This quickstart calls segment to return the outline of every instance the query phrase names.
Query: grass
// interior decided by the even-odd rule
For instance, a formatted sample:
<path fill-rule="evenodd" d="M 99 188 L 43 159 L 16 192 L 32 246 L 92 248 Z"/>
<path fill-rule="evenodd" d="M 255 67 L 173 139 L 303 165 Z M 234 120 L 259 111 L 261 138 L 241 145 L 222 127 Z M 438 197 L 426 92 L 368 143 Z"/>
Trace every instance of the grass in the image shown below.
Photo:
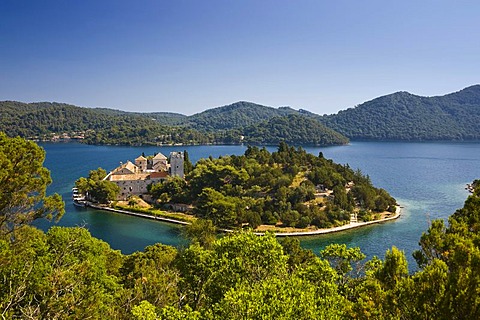
<path fill-rule="evenodd" d="M 198 219 L 192 215 L 187 214 L 179 212 L 171 212 L 153 208 L 153 207 L 148 208 L 117 204 L 114 206 L 116 209 L 120 209 L 128 211 L 142 213 L 165 218 L 177 220 L 191 223 Z"/>

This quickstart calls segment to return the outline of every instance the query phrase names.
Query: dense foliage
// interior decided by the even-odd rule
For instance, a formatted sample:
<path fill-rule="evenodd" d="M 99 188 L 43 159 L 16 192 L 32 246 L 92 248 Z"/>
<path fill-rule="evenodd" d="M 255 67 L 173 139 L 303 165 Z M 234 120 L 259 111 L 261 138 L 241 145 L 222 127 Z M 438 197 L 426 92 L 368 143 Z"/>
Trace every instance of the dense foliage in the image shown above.
<path fill-rule="evenodd" d="M 48 139 L 65 133 L 70 136 L 84 135 L 84 141 L 93 144 L 121 144 L 128 145 L 181 143 L 186 144 L 238 144 L 244 142 L 252 144 L 276 144 L 282 140 L 292 144 L 310 144 L 314 145 L 343 144 L 347 141 L 344 136 L 354 140 L 402 140 L 411 141 L 434 140 L 480 140 L 480 85 L 475 85 L 454 93 L 442 96 L 428 97 L 415 96 L 406 92 L 400 92 L 384 96 L 332 115 L 320 116 L 305 110 L 295 110 L 288 107 L 274 108 L 243 101 L 209 110 L 189 116 L 175 113 L 160 112 L 152 113 L 135 113 L 102 108 L 82 108 L 60 103 L 34 103 L 28 104 L 10 101 L 0 102 L 0 130 L 12 137 L 17 136 L 42 139 Z M 322 124 L 331 129 L 324 128 Z"/>
<path fill-rule="evenodd" d="M 55 103 L 34 103 L 28 104 L 17 102 L 5 101 L 0 103 L 0 111 L 2 115 L 0 119 L 0 130 L 5 132 L 11 137 L 18 136 L 26 138 L 51 140 L 55 137 L 61 139 L 64 135 L 72 138 L 81 136 L 84 142 L 92 144 L 115 144 L 130 145 L 183 143 L 202 144 L 214 142 L 214 136 L 201 133 L 195 130 L 177 127 L 160 125 L 158 121 L 145 115 L 116 111 L 116 110 L 83 108 L 70 105 Z"/>
<path fill-rule="evenodd" d="M 480 301 L 477 294 L 480 284 L 480 191 L 476 189 L 463 206 L 450 217 L 448 226 L 441 220 L 433 221 L 429 229 L 420 239 L 420 248 L 414 255 L 420 269 L 410 275 L 404 253 L 395 247 L 387 251 L 383 260 L 376 257 L 367 262 L 359 248 L 348 248 L 344 245 L 333 244 L 318 252 L 319 256 L 301 248 L 298 240 L 289 238 L 280 242 L 271 234 L 259 237 L 249 232 L 232 233 L 216 240 L 212 235 L 216 231 L 210 223 L 202 222 L 189 229 L 192 245 L 180 250 L 160 244 L 146 247 L 144 251 L 126 255 L 110 248 L 108 244 L 92 237 L 86 229 L 78 228 L 53 227 L 46 233 L 25 224 L 7 234 L 0 232 L 0 315 L 3 319 L 247 319 L 480 319 Z M 10 174 L 9 181 L 15 185 L 22 181 L 38 178 L 36 172 L 26 172 L 27 176 Z M 35 151 L 38 147 L 27 142 L 21 150 L 27 153 Z M 19 139 L 2 138 L 2 146 L 11 142 L 22 143 Z M 265 154 L 259 150 L 255 150 L 258 158 Z M 36 200 L 35 193 L 25 196 Z M 288 156 L 279 151 L 277 157 Z"/>
<path fill-rule="evenodd" d="M 107 204 L 111 201 L 116 200 L 118 194 L 120 190 L 118 185 L 110 181 L 104 179 L 107 175 L 106 171 L 101 168 L 96 169 L 98 170 L 90 170 L 88 178 L 80 177 L 75 183 L 75 187 L 78 188 L 81 194 L 85 195 L 87 200 L 103 204 Z"/>
<path fill-rule="evenodd" d="M 46 195 L 47 186 L 52 182 L 49 171 L 42 166 L 45 159 L 45 151 L 33 142 L 18 138 L 9 138 L 2 132 L 0 132 L 0 234 L 11 233 L 14 229 L 29 223 L 38 218 L 58 219 L 64 214 L 64 206 L 60 196 L 56 194 L 49 196 Z"/>
<path fill-rule="evenodd" d="M 76 138 L 90 144 L 112 144 L 131 145 L 166 144 L 239 144 L 243 142 L 244 130 L 245 126 L 259 123 L 265 119 L 298 112 L 289 108 L 281 108 L 277 109 L 244 102 L 210 110 L 188 117 L 180 114 L 168 113 L 136 113 L 102 108 L 92 109 L 57 103 L 34 103 L 28 104 L 3 100 L 0 104 L 0 129 L 6 132 L 10 137 L 19 136 L 32 139 L 49 140 L 68 138 Z M 277 130 L 275 135 L 268 135 L 269 139 L 257 139 L 264 124 L 255 126 L 246 130 L 253 135 L 252 143 L 277 144 L 281 139 L 301 144 L 345 144 L 347 139 L 332 131 L 322 127 L 314 120 L 296 118 L 288 129 Z M 294 140 L 291 137 L 301 137 Z M 311 121 L 315 121 L 313 128 Z"/>
<path fill-rule="evenodd" d="M 480 285 L 480 249 L 479 244 L 480 198 L 477 192 L 466 200 L 465 206 L 450 217 L 448 227 L 441 221 L 434 221 L 420 241 L 420 249 L 415 255 L 419 265 L 418 271 L 410 274 L 404 253 L 395 247 L 387 251 L 384 258 L 365 261 L 365 255 L 357 248 L 348 248 L 344 245 L 333 244 L 318 252 L 319 256 L 301 248 L 297 239 L 287 238 L 279 242 L 272 234 L 260 237 L 248 232 L 234 233 L 215 240 L 212 226 L 199 225 L 192 232 L 205 241 L 206 229 L 211 231 L 208 242 L 195 241 L 187 248 L 180 250 L 160 244 L 146 247 L 144 251 L 126 255 L 112 249 L 103 241 L 93 238 L 85 229 L 53 227 L 47 234 L 28 226 L 15 231 L 15 237 L 0 237 L 0 286 L 7 290 L 0 290 L 0 312 L 3 318 L 96 319 L 379 319 L 478 319 L 480 315 L 478 292 Z"/>
<path fill-rule="evenodd" d="M 282 141 L 292 145 L 319 145 L 326 146 L 331 145 L 348 144 L 348 138 L 326 127 L 315 119 L 293 114 L 281 117 L 273 117 L 268 120 L 248 127 L 241 131 L 245 137 L 244 142 L 246 143 L 259 145 L 272 144 L 278 145 Z"/>
<path fill-rule="evenodd" d="M 324 116 L 318 119 L 327 126 L 343 134 L 353 140 L 405 140 L 409 141 L 430 140 L 465 140 L 480 139 L 480 85 L 475 85 L 455 93 L 449 94 L 444 96 L 430 97 L 415 96 L 406 92 L 400 92 L 378 98 L 355 107 L 342 111 L 334 115 Z"/>
<path fill-rule="evenodd" d="M 247 127 L 269 119 L 275 117 L 298 113 L 294 110 L 289 108 L 279 108 L 277 109 L 249 102 L 242 101 L 233 104 L 207 110 L 189 117 L 189 122 L 192 127 L 196 129 L 208 131 L 215 130 L 226 130 Z"/>
<path fill-rule="evenodd" d="M 216 159 L 211 158 L 199 160 L 187 176 L 185 181 L 179 178 L 173 178 L 163 183 L 152 185 L 149 190 L 154 199 L 162 203 L 190 203 L 194 205 L 196 215 L 213 221 L 216 226 L 232 228 L 248 224 L 252 229 L 264 224 L 304 228 L 310 226 L 324 228 L 349 222 L 351 213 L 358 212 L 361 219 L 370 221 L 377 212 L 389 211 L 394 212 L 396 202 L 385 190 L 374 188 L 369 179 L 358 170 L 354 171 L 347 165 L 336 164 L 331 160 L 325 159 L 323 155 L 315 156 L 300 148 L 296 149 L 281 142 L 277 152 L 270 153 L 264 148 L 248 147 L 243 156 L 227 156 Z"/>

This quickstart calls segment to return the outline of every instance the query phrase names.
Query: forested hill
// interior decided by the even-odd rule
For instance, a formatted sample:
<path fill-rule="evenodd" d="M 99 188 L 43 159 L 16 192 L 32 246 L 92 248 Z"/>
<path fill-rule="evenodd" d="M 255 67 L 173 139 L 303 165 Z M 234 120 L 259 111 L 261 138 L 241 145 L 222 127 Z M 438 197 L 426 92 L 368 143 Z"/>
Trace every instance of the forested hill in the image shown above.
<path fill-rule="evenodd" d="M 243 101 L 220 107 L 214 108 L 189 116 L 183 114 L 162 112 L 148 113 L 137 113 L 108 109 L 83 108 L 59 103 L 25 103 L 9 101 L 0 102 L 0 131 L 6 132 L 9 136 L 34 137 L 43 138 L 64 133 L 83 132 L 87 143 L 98 144 L 147 144 L 172 143 L 195 144 L 218 143 L 242 143 L 241 136 L 245 137 L 244 143 L 275 144 L 282 140 L 294 144 L 316 144 L 323 145 L 326 138 L 329 144 L 345 144 L 345 136 L 352 140 L 393 140 L 414 141 L 437 140 L 480 140 L 480 85 L 475 85 L 454 93 L 435 97 L 423 97 L 404 92 L 399 92 L 377 98 L 333 115 L 321 116 L 302 109 L 296 110 L 289 107 L 275 108 Z M 333 131 L 327 130 L 322 124 Z"/>
<path fill-rule="evenodd" d="M 275 108 L 261 105 L 249 102 L 241 101 L 230 105 L 209 109 L 203 112 L 188 117 L 189 125 L 198 130 L 206 130 L 231 129 L 240 128 L 256 124 L 274 117 L 283 116 L 299 112 L 287 107 L 279 108 Z"/>
<path fill-rule="evenodd" d="M 293 144 L 324 145 L 338 145 L 347 143 L 348 139 L 326 128 L 315 119 L 303 117 L 282 119 L 278 117 L 299 112 L 286 107 L 277 109 L 245 102 L 241 102 L 227 106 L 213 109 L 188 117 L 181 114 L 161 112 L 153 113 L 137 113 L 101 108 L 85 108 L 59 103 L 24 103 L 4 100 L 0 105 L 0 130 L 12 137 L 17 136 L 33 139 L 52 140 L 76 138 L 90 144 L 112 144 L 129 145 L 162 144 L 239 144 L 243 142 L 267 144 L 277 144 L 283 140 Z M 275 117 L 280 119 L 271 123 L 263 122 Z M 248 140 L 242 141 L 242 136 L 246 136 Z"/>
<path fill-rule="evenodd" d="M 433 140 L 480 140 L 480 85 L 475 85 L 454 93 L 442 96 L 430 97 L 417 96 L 406 92 L 400 92 L 380 97 L 362 104 L 356 107 L 341 111 L 337 114 L 320 117 L 319 120 L 327 126 L 343 134 L 353 140 L 403 140 L 410 141 Z"/>
<path fill-rule="evenodd" d="M 282 141 L 294 145 L 336 145 L 349 143 L 347 138 L 335 131 L 328 128 L 316 120 L 311 118 L 294 114 L 281 117 L 274 117 L 260 123 L 248 127 L 243 130 L 244 138 L 244 142 L 252 144 L 278 144 Z"/>
<path fill-rule="evenodd" d="M 12 101 L 2 101 L 0 105 L 0 130 L 12 137 L 17 136 L 34 139 L 49 140 L 65 137 L 77 137 L 90 144 L 113 144 L 132 145 L 166 143 L 212 143 L 214 137 L 197 131 L 178 127 L 162 125 L 156 120 L 160 115 L 151 116 L 108 109 L 100 109 L 84 108 L 67 104 L 42 102 L 38 103 L 24 103 Z M 173 119 L 181 117 L 181 115 L 164 114 L 165 118 Z"/>

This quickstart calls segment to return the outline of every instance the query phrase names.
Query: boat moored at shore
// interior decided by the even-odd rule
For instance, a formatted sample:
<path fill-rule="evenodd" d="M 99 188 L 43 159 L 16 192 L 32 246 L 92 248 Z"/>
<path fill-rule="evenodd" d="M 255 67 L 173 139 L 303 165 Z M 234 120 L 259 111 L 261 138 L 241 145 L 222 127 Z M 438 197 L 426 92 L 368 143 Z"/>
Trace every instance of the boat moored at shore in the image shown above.
<path fill-rule="evenodd" d="M 72 194 L 73 204 L 76 206 L 81 207 L 85 207 L 86 205 L 86 199 L 84 195 L 80 193 L 79 189 L 75 187 L 73 188 L 72 189 Z"/>

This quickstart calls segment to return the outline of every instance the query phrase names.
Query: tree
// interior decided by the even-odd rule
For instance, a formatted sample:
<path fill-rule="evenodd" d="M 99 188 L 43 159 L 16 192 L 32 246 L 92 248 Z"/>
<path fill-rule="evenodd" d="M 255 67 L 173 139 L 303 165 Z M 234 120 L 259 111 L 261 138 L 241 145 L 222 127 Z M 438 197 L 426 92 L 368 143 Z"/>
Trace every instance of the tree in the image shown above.
<path fill-rule="evenodd" d="M 191 161 L 190 160 L 189 154 L 187 150 L 184 150 L 184 170 L 185 176 L 193 170 L 193 165 Z"/>
<path fill-rule="evenodd" d="M 54 219 L 58 221 L 64 213 L 64 204 L 60 195 L 56 194 L 47 196 L 46 193 L 47 186 L 52 182 L 49 171 L 43 165 L 45 158 L 45 151 L 33 142 L 18 138 L 10 138 L 0 131 L 0 233 L 8 233 L 21 226 L 29 223 L 36 219 L 41 218 Z"/>
<path fill-rule="evenodd" d="M 170 177 L 165 181 L 161 183 L 150 184 L 147 188 L 154 199 L 162 200 L 162 202 L 175 202 L 180 203 L 185 202 L 186 198 L 185 194 L 188 189 L 185 180 L 180 177 L 176 176 L 174 177 Z"/>
<path fill-rule="evenodd" d="M 141 301 L 146 301 L 156 307 L 161 308 L 176 302 L 177 298 L 176 290 L 179 279 L 178 271 L 173 267 L 173 262 L 177 254 L 177 250 L 173 247 L 157 243 L 146 247 L 144 252 L 136 252 L 126 257 L 121 269 L 121 280 L 123 287 L 126 291 L 122 298 L 124 307 L 130 307 L 134 304 L 145 304 Z"/>
<path fill-rule="evenodd" d="M 201 246 L 206 248 L 210 248 L 210 247 L 216 239 L 216 235 L 217 229 L 211 220 L 199 218 L 191 223 L 190 225 L 185 226 L 184 230 L 184 234 L 186 238 L 191 240 L 193 243 L 197 243 Z"/>
<path fill-rule="evenodd" d="M 75 186 L 84 194 L 88 195 L 89 199 L 96 201 L 100 203 L 107 203 L 116 199 L 120 189 L 116 184 L 110 181 L 104 179 L 107 175 L 106 171 L 102 168 L 97 168 L 99 169 L 89 171 L 89 177 L 87 178 L 81 177 L 75 182 Z"/>
<path fill-rule="evenodd" d="M 91 195 L 94 199 L 100 203 L 104 203 L 105 204 L 116 199 L 119 192 L 119 186 L 114 183 L 106 180 L 102 180 L 97 182 L 95 186 L 91 191 Z"/>
<path fill-rule="evenodd" d="M 221 193 L 211 188 L 205 188 L 199 197 L 198 204 L 195 212 L 201 217 L 212 220 L 215 225 L 221 227 L 231 227 L 237 224 L 237 217 L 238 219 L 237 211 L 241 206 L 241 199 L 225 196 Z"/>
<path fill-rule="evenodd" d="M 387 250 L 384 263 L 378 270 L 376 276 L 387 289 L 393 289 L 402 279 L 408 275 L 408 266 L 406 258 L 403 252 L 399 250 L 394 246 L 391 250 Z"/>
<path fill-rule="evenodd" d="M 295 276 L 287 279 L 274 278 L 270 280 L 252 284 L 245 283 L 227 292 L 224 299 L 214 307 L 214 312 L 215 318 L 222 319 L 331 319 L 338 319 L 345 318 L 344 303 L 340 296 L 333 294 L 325 296 L 317 293 L 317 286 L 307 281 Z"/>
<path fill-rule="evenodd" d="M 195 243 L 181 253 L 177 260 L 177 265 L 181 275 L 180 292 L 182 299 L 182 305 L 189 305 L 195 310 L 211 306 L 220 301 L 229 290 L 242 283 L 252 284 L 278 277 L 286 276 L 287 266 L 287 257 L 273 234 L 269 234 L 259 237 L 250 232 L 241 232 L 226 236 L 215 241 L 209 249 L 204 248 Z"/>
<path fill-rule="evenodd" d="M 303 249 L 300 244 L 300 240 L 298 238 L 290 237 L 286 237 L 279 242 L 282 246 L 284 251 L 288 256 L 288 265 L 291 270 L 294 270 L 300 266 L 308 263 L 317 257 L 311 250 Z"/>
<path fill-rule="evenodd" d="M 26 226 L 16 231 L 17 241 L 11 243 L 0 239 L 0 299 L 0 318 L 49 319 L 115 318 L 115 297 L 122 294 L 123 289 L 116 281 L 116 275 L 121 264 L 122 257 L 120 253 L 111 249 L 108 244 L 91 236 L 85 228 L 72 228 L 54 227 L 49 230 L 47 234 L 30 226 Z"/>
<path fill-rule="evenodd" d="M 132 314 L 136 320 L 156 320 L 157 316 L 155 312 L 155 306 L 151 304 L 148 301 L 144 300 L 138 305 L 133 307 L 132 310 Z"/>
<path fill-rule="evenodd" d="M 440 307 L 438 319 L 475 319 L 480 317 L 480 302 L 478 298 L 478 289 L 480 285 L 480 258 L 479 233 L 480 199 L 477 192 L 468 197 L 463 208 L 456 211 L 449 219 L 449 226 L 445 226 L 443 220 L 434 220 L 428 231 L 422 235 L 420 242 L 421 249 L 415 252 L 414 256 L 422 270 L 415 278 L 415 289 L 419 289 L 419 296 L 425 298 L 426 302 L 419 300 L 416 304 L 431 303 Z M 434 279 L 438 279 L 436 286 L 421 283 L 420 281 Z M 442 295 L 431 296 L 431 292 L 437 292 Z M 427 313 L 429 308 L 422 308 L 422 312 Z"/>
<path fill-rule="evenodd" d="M 353 209 L 350 207 L 352 207 L 348 200 L 347 194 L 344 187 L 341 185 L 337 185 L 333 188 L 334 200 L 334 204 L 345 210 L 349 210 Z"/>
<path fill-rule="evenodd" d="M 208 285 L 206 289 L 208 300 L 211 304 L 220 301 L 228 290 L 238 284 L 245 283 L 249 285 L 277 277 L 282 277 L 286 275 L 288 258 L 283 252 L 283 248 L 277 241 L 274 234 L 268 233 L 260 238 L 251 232 L 240 232 L 218 239 L 212 246 L 214 260 L 213 261 L 213 269 L 212 280 Z"/>
<path fill-rule="evenodd" d="M 324 249 L 320 253 L 321 257 L 329 261 L 330 265 L 334 268 L 341 277 L 339 285 L 344 285 L 351 279 L 347 276 L 352 274 L 359 275 L 361 268 L 360 261 L 366 258 L 365 254 L 362 253 L 358 247 L 353 248 L 349 248 L 344 244 L 331 244 Z"/>

